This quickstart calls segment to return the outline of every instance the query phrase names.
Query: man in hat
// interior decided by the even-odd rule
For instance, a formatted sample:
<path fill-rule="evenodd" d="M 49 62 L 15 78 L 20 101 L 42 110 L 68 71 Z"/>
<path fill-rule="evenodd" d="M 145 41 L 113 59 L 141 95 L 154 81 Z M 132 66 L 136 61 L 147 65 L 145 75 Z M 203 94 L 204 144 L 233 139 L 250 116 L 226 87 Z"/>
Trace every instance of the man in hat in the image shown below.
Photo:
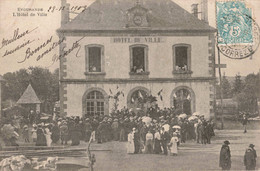
<path fill-rule="evenodd" d="M 84 129 L 86 129 L 84 131 L 85 135 L 83 135 L 85 138 L 85 142 L 89 142 L 91 135 L 92 130 L 92 126 L 90 122 L 89 118 L 86 118 L 85 123 Z"/>
<path fill-rule="evenodd" d="M 52 135 L 51 133 L 51 138 L 53 143 L 57 143 L 59 141 L 60 137 L 60 130 L 58 125 L 55 121 L 53 124 L 52 130 L 51 128 Z"/>
<path fill-rule="evenodd" d="M 119 124 L 118 119 L 114 119 L 113 123 L 112 123 L 111 127 L 113 131 L 113 139 L 114 141 L 118 141 L 119 137 Z"/>
<path fill-rule="evenodd" d="M 135 147 L 134 154 L 135 154 L 139 153 L 140 145 L 140 136 L 137 129 L 135 128 L 131 129 L 133 130 L 134 138 L 134 149 Z"/>
<path fill-rule="evenodd" d="M 170 134 L 169 136 L 168 132 L 165 131 L 164 127 L 162 127 L 161 137 L 161 141 L 164 153 L 164 155 L 168 155 L 167 144 L 169 143 L 170 139 Z"/>
<path fill-rule="evenodd" d="M 244 164 L 246 168 L 246 170 L 255 170 L 256 164 L 256 160 L 257 156 L 256 151 L 254 148 L 254 145 L 252 144 L 251 143 L 247 149 L 246 149 L 244 157 Z"/>
<path fill-rule="evenodd" d="M 231 166 L 231 154 L 229 146 L 230 142 L 226 140 L 222 146 L 220 153 L 219 167 L 223 168 L 221 169 L 224 170 L 230 170 Z"/>
<path fill-rule="evenodd" d="M 247 128 L 248 118 L 246 114 L 244 114 L 243 117 L 242 122 L 244 129 L 244 133 L 248 132 L 247 131 Z"/>
<path fill-rule="evenodd" d="M 120 119 L 119 126 L 121 127 L 119 128 L 120 132 L 119 141 L 125 141 L 126 140 L 125 133 L 126 128 L 125 127 L 125 123 L 123 119 L 124 118 Z"/>
<path fill-rule="evenodd" d="M 31 142 L 29 140 L 29 130 L 27 125 L 24 125 L 22 134 L 24 139 L 26 143 L 29 142 L 27 143 Z"/>
<path fill-rule="evenodd" d="M 28 117 L 31 125 L 34 123 L 35 119 L 35 114 L 33 110 L 30 110 L 29 116 Z"/>
<path fill-rule="evenodd" d="M 67 123 L 64 119 L 61 123 L 60 128 L 61 142 L 62 146 L 64 142 L 66 146 L 67 144 L 69 133 L 69 131 Z"/>
<path fill-rule="evenodd" d="M 47 146 L 47 142 L 45 134 L 45 130 L 43 129 L 43 125 L 45 124 L 39 124 L 36 132 L 37 134 L 36 146 Z"/>

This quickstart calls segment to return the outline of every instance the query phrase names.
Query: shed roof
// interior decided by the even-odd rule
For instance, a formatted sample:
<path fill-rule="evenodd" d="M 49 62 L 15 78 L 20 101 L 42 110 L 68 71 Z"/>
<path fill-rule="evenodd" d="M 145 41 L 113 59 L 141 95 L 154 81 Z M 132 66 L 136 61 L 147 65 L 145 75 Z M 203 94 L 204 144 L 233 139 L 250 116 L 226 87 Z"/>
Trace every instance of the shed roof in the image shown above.
<path fill-rule="evenodd" d="M 32 86 L 31 85 L 30 83 L 27 88 L 24 92 L 23 94 L 17 102 L 19 104 L 40 104 L 41 102 L 38 98 Z"/>

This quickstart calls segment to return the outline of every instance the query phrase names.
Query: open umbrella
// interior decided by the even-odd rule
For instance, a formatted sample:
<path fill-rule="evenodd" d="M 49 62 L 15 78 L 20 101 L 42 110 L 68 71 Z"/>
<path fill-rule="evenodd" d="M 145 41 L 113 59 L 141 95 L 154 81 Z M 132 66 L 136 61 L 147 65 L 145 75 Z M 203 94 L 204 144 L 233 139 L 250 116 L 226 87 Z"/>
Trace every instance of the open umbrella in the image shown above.
<path fill-rule="evenodd" d="M 145 116 L 143 118 L 142 116 L 142 121 L 147 124 L 151 122 L 153 120 L 149 117 Z"/>
<path fill-rule="evenodd" d="M 163 127 L 165 131 L 169 131 L 170 127 L 170 125 L 168 124 L 166 124 L 161 127 Z"/>
<path fill-rule="evenodd" d="M 178 125 L 175 125 L 171 128 L 176 129 L 180 129 L 182 128 Z"/>
<path fill-rule="evenodd" d="M 184 113 L 182 114 L 181 114 L 177 117 L 182 118 L 186 118 L 187 116 L 188 115 Z"/>
<path fill-rule="evenodd" d="M 196 112 L 191 115 L 193 116 L 200 116 L 202 115 L 198 112 Z"/>
<path fill-rule="evenodd" d="M 189 121 L 193 121 L 198 119 L 196 115 L 195 117 L 194 115 L 188 118 Z"/>

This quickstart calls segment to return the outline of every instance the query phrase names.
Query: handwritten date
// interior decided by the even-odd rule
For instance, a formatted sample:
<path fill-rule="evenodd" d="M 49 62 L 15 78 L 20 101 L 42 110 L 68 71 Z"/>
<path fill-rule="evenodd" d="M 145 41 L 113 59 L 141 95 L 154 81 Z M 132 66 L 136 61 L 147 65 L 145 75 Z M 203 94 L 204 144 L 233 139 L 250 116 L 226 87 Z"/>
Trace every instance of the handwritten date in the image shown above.
<path fill-rule="evenodd" d="M 66 10 L 76 12 L 74 11 L 79 11 L 84 12 L 86 10 L 87 6 L 86 5 L 84 6 L 73 6 L 69 8 L 65 6 L 58 7 L 54 6 L 50 6 L 47 11 L 50 12 L 54 13 L 52 12 L 56 11 L 61 11 Z"/>

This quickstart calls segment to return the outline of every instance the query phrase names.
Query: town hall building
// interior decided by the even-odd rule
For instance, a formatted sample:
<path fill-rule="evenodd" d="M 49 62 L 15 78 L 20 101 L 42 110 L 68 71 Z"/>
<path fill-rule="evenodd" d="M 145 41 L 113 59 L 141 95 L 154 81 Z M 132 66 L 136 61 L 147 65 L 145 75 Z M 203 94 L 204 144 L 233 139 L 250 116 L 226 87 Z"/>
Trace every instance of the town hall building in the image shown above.
<path fill-rule="evenodd" d="M 197 112 L 204 114 L 206 118 L 214 117 L 215 92 L 215 42 L 214 37 L 216 29 L 208 25 L 207 21 L 199 19 L 194 15 L 188 12 L 171 0 L 141 0 L 137 1 L 129 0 L 97 0 L 80 13 L 74 19 L 70 20 L 69 15 L 69 11 L 62 11 L 62 16 L 61 27 L 56 31 L 61 39 L 66 39 L 60 46 L 60 54 L 66 53 L 60 60 L 60 87 L 61 113 L 68 116 L 88 116 L 108 114 L 113 110 L 113 106 L 114 101 L 111 97 L 120 92 L 118 105 L 118 109 L 125 107 L 134 109 L 143 107 L 138 103 L 138 99 L 147 97 L 151 95 L 157 97 L 157 103 L 160 108 L 164 108 L 173 107 L 187 114 L 191 114 Z M 67 5 L 66 0 L 62 0 L 62 5 Z"/>

